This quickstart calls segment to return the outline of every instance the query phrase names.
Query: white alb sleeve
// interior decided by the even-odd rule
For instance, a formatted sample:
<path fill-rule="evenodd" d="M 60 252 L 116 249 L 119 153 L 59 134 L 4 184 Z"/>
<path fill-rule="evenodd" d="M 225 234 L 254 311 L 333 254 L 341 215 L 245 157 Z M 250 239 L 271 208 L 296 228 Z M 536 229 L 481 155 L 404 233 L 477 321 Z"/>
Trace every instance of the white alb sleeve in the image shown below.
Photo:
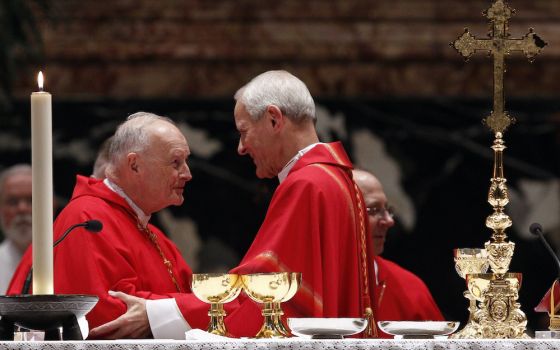
<path fill-rule="evenodd" d="M 174 298 L 167 298 L 169 299 L 146 300 L 146 310 L 150 326 L 154 339 L 166 339 L 185 340 L 185 332 L 191 329 L 191 327 L 183 317 Z"/>

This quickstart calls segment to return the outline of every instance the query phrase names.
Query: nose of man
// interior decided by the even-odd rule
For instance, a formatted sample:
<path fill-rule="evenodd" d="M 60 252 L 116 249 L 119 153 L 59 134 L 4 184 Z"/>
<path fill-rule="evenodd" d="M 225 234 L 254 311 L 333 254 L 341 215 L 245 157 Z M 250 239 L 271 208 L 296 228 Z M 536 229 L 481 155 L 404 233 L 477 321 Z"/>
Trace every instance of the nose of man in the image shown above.
<path fill-rule="evenodd" d="M 21 213 L 26 213 L 31 212 L 32 206 L 31 200 L 27 198 L 19 198 L 17 202 L 17 211 Z"/>
<path fill-rule="evenodd" d="M 240 138 L 239 142 L 238 147 L 237 151 L 238 149 L 238 154 L 241 155 L 245 155 L 246 153 L 246 149 L 243 143 Z"/>
<path fill-rule="evenodd" d="M 394 226 L 395 222 L 393 217 L 390 216 L 388 212 L 385 212 L 384 216 L 380 221 L 380 223 L 384 225 L 385 227 L 389 228 Z"/>
<path fill-rule="evenodd" d="M 184 171 L 181 172 L 180 176 L 187 182 L 191 180 L 192 179 L 192 175 L 190 171 L 190 169 L 186 163 L 185 164 Z"/>

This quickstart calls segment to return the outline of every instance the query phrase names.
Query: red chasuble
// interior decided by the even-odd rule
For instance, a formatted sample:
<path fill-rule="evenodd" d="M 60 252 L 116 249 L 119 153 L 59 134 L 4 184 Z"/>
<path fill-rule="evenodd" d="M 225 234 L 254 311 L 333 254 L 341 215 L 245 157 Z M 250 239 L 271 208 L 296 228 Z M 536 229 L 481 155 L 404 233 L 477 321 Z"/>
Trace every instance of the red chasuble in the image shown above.
<path fill-rule="evenodd" d="M 440 321 L 444 319 L 429 290 L 422 280 L 411 272 L 390 261 L 376 255 L 375 259 L 378 269 L 378 283 L 375 288 L 376 304 L 376 317 L 377 321 L 418 321 L 422 320 L 431 321 Z M 380 332 L 380 337 L 393 337 L 382 332 Z"/>
<path fill-rule="evenodd" d="M 104 229 L 98 233 L 91 233 L 82 228 L 75 229 L 54 251 L 54 290 L 56 294 L 86 294 L 99 296 L 99 302 L 87 316 L 90 329 L 117 318 L 126 311 L 125 303 L 106 294 L 109 290 L 120 291 L 147 299 L 157 299 L 176 296 L 178 291 L 162 258 L 155 245 L 138 226 L 136 215 L 124 199 L 106 187 L 101 181 L 86 177 L 78 176 L 72 199 L 57 218 L 54 224 L 54 239 L 60 237 L 71 225 L 93 219 L 101 220 Z M 171 262 L 173 274 L 182 292 L 189 292 L 192 273 L 174 244 L 152 225 L 147 226 L 154 233 L 165 257 Z M 16 271 L 8 290 L 8 294 L 20 294 L 26 276 L 32 263 L 31 249 L 28 249 Z M 198 301 L 191 292 L 183 295 L 183 299 L 189 299 L 191 307 L 206 307 L 203 303 Z"/>
<path fill-rule="evenodd" d="M 366 221 L 365 207 L 361 194 L 350 177 L 352 166 L 341 144 L 337 142 L 330 144 L 318 144 L 297 161 L 287 177 L 276 189 L 264 221 L 252 245 L 240 264 L 233 272 L 241 274 L 282 271 L 301 272 L 303 281 L 300 289 L 292 300 L 282 305 L 286 317 L 364 317 L 366 308 L 371 308 L 374 282 L 372 244 Z M 225 306 L 231 312 L 226 319 L 228 330 L 236 336 L 254 336 L 262 324 L 262 316 L 257 305 L 242 294 L 237 301 L 240 305 Z"/>

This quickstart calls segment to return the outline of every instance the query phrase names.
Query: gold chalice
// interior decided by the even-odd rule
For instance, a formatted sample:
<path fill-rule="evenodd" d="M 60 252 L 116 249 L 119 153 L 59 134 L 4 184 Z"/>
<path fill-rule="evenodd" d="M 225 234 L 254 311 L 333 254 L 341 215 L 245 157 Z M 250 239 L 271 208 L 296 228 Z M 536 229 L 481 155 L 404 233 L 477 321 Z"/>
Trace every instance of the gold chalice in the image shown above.
<path fill-rule="evenodd" d="M 278 312 L 281 312 L 279 305 L 289 293 L 292 278 L 289 272 L 278 272 L 276 273 L 263 273 L 243 275 L 241 277 L 245 293 L 254 301 L 258 303 L 263 304 L 262 313 L 264 320 L 262 327 L 256 335 L 256 338 L 283 338 L 287 336 L 277 327 Z M 275 309 L 275 303 L 278 303 L 278 307 Z"/>
<path fill-rule="evenodd" d="M 488 289 L 491 283 L 494 282 L 500 281 L 505 284 L 509 284 L 512 288 L 518 291 L 520 288 L 522 280 L 522 273 L 509 272 L 504 274 L 486 273 L 481 273 L 471 274 L 467 275 L 467 285 L 470 292 L 474 297 L 477 301 L 484 302 L 484 294 Z"/>
<path fill-rule="evenodd" d="M 276 329 L 280 331 L 285 337 L 292 337 L 291 331 L 286 327 L 282 320 L 282 315 L 284 314 L 281 308 L 281 302 L 285 302 L 291 299 L 295 295 L 299 288 L 301 284 L 302 278 L 302 274 L 298 272 L 290 272 L 290 285 L 289 289 L 287 293 L 281 301 L 277 303 L 273 303 L 273 307 L 275 312 L 274 322 Z"/>
<path fill-rule="evenodd" d="M 466 279 L 468 275 L 472 274 L 483 273 L 487 271 L 489 267 L 487 252 L 485 249 L 471 248 L 458 248 L 453 250 L 454 255 L 455 267 L 457 272 L 461 278 Z M 474 315 L 478 308 L 476 304 L 476 299 L 468 289 L 464 293 L 465 298 L 469 300 L 469 317 L 465 327 L 451 336 L 451 338 L 475 338 L 477 331 L 477 326 L 474 320 Z"/>
<path fill-rule="evenodd" d="M 226 313 L 222 305 L 233 300 L 240 294 L 242 284 L 238 274 L 210 273 L 206 274 L 193 274 L 191 288 L 196 297 L 202 301 L 210 304 L 210 309 L 208 313 L 210 320 L 207 331 L 210 333 L 225 336 L 229 336 L 224 323 L 224 317 Z"/>

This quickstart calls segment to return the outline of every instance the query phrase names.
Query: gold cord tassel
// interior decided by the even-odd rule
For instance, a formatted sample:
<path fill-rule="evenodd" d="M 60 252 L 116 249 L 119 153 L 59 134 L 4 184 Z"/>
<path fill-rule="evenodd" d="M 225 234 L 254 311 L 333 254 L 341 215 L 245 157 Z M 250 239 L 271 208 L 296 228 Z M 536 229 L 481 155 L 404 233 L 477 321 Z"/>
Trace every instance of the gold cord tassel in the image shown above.
<path fill-rule="evenodd" d="M 365 337 L 368 338 L 376 338 L 378 337 L 378 333 L 374 318 L 373 311 L 370 307 L 366 307 L 365 310 L 364 317 L 367 321 L 367 326 L 365 332 Z"/>

